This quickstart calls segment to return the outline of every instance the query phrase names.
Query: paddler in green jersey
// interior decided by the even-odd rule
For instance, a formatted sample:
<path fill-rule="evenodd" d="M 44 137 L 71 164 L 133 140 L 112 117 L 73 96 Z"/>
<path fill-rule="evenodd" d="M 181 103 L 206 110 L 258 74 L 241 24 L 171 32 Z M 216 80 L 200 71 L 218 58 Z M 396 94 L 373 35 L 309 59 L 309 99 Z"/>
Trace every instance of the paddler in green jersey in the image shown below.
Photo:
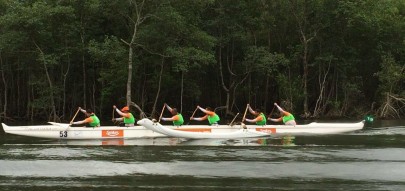
<path fill-rule="evenodd" d="M 220 120 L 219 116 L 211 109 L 213 108 L 208 107 L 205 109 L 199 106 L 196 107 L 206 114 L 205 116 L 198 118 L 190 117 L 190 120 L 202 121 L 207 119 L 210 125 L 218 125 L 218 123 Z"/>
<path fill-rule="evenodd" d="M 271 118 L 267 118 L 270 120 L 276 122 L 281 122 L 281 121 L 286 125 L 294 125 L 295 127 L 296 123 L 294 116 L 290 113 L 284 110 L 276 103 L 273 104 L 277 107 L 281 114 L 281 117 L 276 119 Z"/>
<path fill-rule="evenodd" d="M 75 124 L 86 124 L 86 126 L 93 127 L 98 127 L 100 126 L 100 122 L 99 118 L 95 115 L 93 111 L 90 109 L 85 110 L 80 107 L 79 106 L 79 110 L 85 114 L 87 118 L 84 120 L 70 123 L 72 124 L 70 125 Z"/>
<path fill-rule="evenodd" d="M 177 109 L 176 108 L 172 108 L 168 105 L 165 102 L 165 107 L 170 111 L 173 116 L 170 118 L 161 118 L 161 120 L 166 121 L 172 121 L 174 126 L 181 126 L 184 122 L 184 120 L 182 114 L 178 113 Z"/>
<path fill-rule="evenodd" d="M 258 125 L 262 126 L 266 125 L 266 116 L 262 113 L 260 109 L 256 109 L 256 111 L 255 111 L 251 108 L 249 104 L 248 105 L 249 112 L 253 115 L 257 117 L 254 119 L 245 119 L 247 122 L 256 123 L 256 125 Z"/>
<path fill-rule="evenodd" d="M 135 123 L 135 119 L 133 115 L 129 111 L 129 107 L 127 106 L 123 107 L 120 111 L 115 105 L 113 107 L 120 116 L 123 116 L 119 118 L 113 118 L 113 121 L 123 121 L 126 127 L 134 126 Z"/>

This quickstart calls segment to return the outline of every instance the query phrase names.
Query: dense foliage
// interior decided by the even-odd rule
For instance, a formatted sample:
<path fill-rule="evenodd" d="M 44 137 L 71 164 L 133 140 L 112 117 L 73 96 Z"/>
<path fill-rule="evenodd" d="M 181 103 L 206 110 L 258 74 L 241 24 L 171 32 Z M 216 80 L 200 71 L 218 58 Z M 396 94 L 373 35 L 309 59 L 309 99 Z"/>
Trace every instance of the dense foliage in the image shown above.
<path fill-rule="evenodd" d="M 129 1 L 113 0 L 109 1 L 95 0 L 0 0 L 0 119 L 25 119 L 70 120 L 78 106 L 94 109 L 104 120 L 111 117 L 112 105 L 122 106 L 131 104 L 144 111 L 147 116 L 159 116 L 163 102 L 178 108 L 185 116 L 190 115 L 197 105 L 214 107 L 222 117 L 231 117 L 238 113 L 243 113 L 248 102 L 255 108 L 261 108 L 268 114 L 273 110 L 273 103 L 277 102 L 300 118 L 319 117 L 360 117 L 367 114 L 388 118 L 400 118 L 405 112 L 405 0 L 171 0 Z"/>

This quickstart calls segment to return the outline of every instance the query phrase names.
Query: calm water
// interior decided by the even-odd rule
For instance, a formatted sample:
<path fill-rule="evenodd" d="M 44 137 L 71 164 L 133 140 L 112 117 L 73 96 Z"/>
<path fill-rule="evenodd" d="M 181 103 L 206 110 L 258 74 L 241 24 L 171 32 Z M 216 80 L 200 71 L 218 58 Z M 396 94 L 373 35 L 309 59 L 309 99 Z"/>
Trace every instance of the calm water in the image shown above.
<path fill-rule="evenodd" d="M 172 138 L 102 141 L 65 141 L 42 139 L 0 134 L 0 189 L 9 191 L 18 190 L 96 190 L 109 191 L 132 190 L 233 190 L 345 190 L 405 190 L 405 121 L 384 121 L 360 131 L 342 135 L 312 136 L 289 136 L 260 139 L 226 140 L 191 140 Z"/>

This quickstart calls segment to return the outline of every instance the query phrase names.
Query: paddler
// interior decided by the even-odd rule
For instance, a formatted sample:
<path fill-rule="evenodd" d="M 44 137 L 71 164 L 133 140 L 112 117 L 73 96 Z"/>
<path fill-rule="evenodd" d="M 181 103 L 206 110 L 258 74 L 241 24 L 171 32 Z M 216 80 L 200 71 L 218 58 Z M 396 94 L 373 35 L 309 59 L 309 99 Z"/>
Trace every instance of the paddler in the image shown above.
<path fill-rule="evenodd" d="M 161 120 L 166 121 L 172 121 L 174 126 L 181 126 L 184 122 L 184 120 L 182 114 L 178 113 L 177 108 L 172 108 L 168 105 L 166 103 L 164 104 L 165 106 L 169 111 L 172 115 L 172 117 L 170 118 L 161 118 Z"/>
<path fill-rule="evenodd" d="M 86 124 L 86 126 L 93 127 L 99 127 L 100 125 L 100 121 L 99 119 L 94 113 L 91 109 L 87 109 L 85 110 L 80 107 L 79 106 L 79 110 L 85 114 L 87 118 L 81 121 L 73 122 L 71 122 L 71 126 L 73 123 L 74 125 L 81 124 Z"/>
<path fill-rule="evenodd" d="M 135 122 L 135 119 L 132 113 L 131 114 L 128 106 L 123 107 L 120 111 L 115 105 L 113 105 L 113 109 L 122 117 L 118 118 L 114 118 L 111 120 L 116 121 L 123 121 L 126 127 L 134 126 Z"/>
<path fill-rule="evenodd" d="M 281 114 L 281 117 L 276 119 L 271 118 L 269 117 L 268 119 L 274 122 L 282 122 L 286 125 L 294 125 L 295 127 L 296 123 L 294 116 L 290 113 L 284 110 L 276 103 L 273 104 L 277 107 Z"/>
<path fill-rule="evenodd" d="M 248 108 L 250 113 L 255 116 L 257 116 L 253 119 L 245 119 L 245 121 L 253 123 L 257 123 L 255 124 L 258 125 L 262 126 L 266 125 L 266 117 L 263 112 L 262 113 L 260 109 L 253 110 L 248 103 Z"/>
<path fill-rule="evenodd" d="M 218 123 L 220 120 L 219 116 L 213 111 L 211 107 L 207 107 L 206 109 L 201 108 L 203 107 L 197 106 L 198 110 L 199 109 L 207 115 L 204 116 L 199 118 L 191 117 L 190 116 L 190 120 L 202 121 L 208 119 L 209 124 L 212 125 L 218 125 Z"/>

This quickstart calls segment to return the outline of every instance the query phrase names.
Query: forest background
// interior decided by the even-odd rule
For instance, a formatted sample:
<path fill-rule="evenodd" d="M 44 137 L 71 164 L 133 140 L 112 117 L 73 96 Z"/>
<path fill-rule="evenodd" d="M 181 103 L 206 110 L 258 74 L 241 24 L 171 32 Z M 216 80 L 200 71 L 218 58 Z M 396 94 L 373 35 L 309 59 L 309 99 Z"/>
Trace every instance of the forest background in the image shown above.
<path fill-rule="evenodd" d="M 380 118 L 402 118 L 405 112 L 405 0 L 173 0 L 4 0 L 0 0 L 0 120 L 36 120 L 69 121 L 79 106 L 92 109 L 103 119 L 111 119 L 113 105 L 121 106 L 130 105 L 136 116 L 158 117 L 164 103 L 177 108 L 187 117 L 193 112 L 197 105 L 213 107 L 222 118 L 232 118 L 238 113 L 243 113 L 247 103 L 266 112 L 275 115 L 273 103 L 277 102 L 300 119 L 317 118 L 361 118 L 370 114 Z"/>

